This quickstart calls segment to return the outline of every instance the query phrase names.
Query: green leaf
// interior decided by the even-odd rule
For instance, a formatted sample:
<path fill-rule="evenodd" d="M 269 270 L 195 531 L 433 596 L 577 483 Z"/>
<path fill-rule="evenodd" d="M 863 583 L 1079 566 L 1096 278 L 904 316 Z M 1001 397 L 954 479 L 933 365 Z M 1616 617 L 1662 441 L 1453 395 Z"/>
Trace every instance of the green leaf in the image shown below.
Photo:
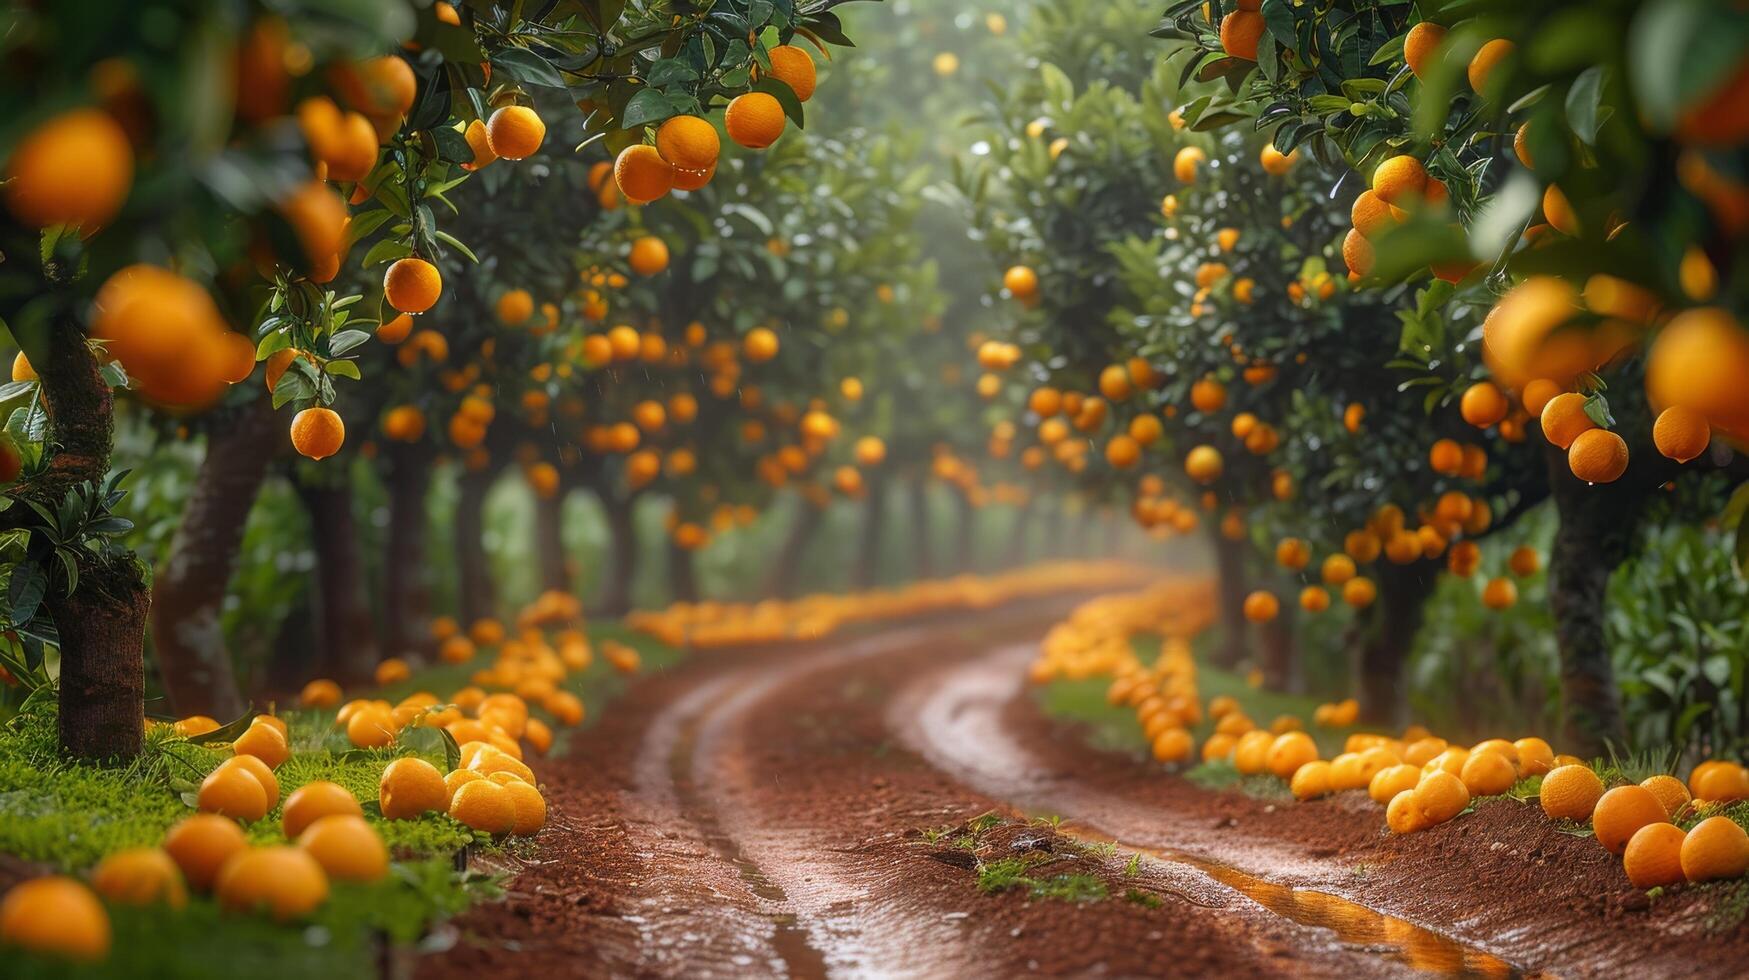
<path fill-rule="evenodd" d="M 14 567 L 8 585 L 9 619 L 14 626 L 27 623 L 34 617 L 46 593 L 48 580 L 41 567 L 33 562 L 27 562 Z"/>
<path fill-rule="evenodd" d="M 676 106 L 667 94 L 657 89 L 647 87 L 635 93 L 627 103 L 619 123 L 623 128 L 630 129 L 659 122 L 676 114 Z"/>
<path fill-rule="evenodd" d="M 566 85 L 563 76 L 547 59 L 526 48 L 508 47 L 495 52 L 490 60 L 493 66 L 513 78 L 525 84 L 564 89 Z"/>
<path fill-rule="evenodd" d="M 783 108 L 786 116 L 794 122 L 798 128 L 805 125 L 802 103 L 788 84 L 770 76 L 766 76 L 753 86 L 752 91 L 764 92 L 775 97 Z"/>
<path fill-rule="evenodd" d="M 1603 87 L 1607 79 L 1607 67 L 1597 64 L 1580 73 L 1568 90 L 1565 105 L 1568 123 L 1575 134 L 1587 145 L 1595 145 L 1597 131 L 1604 119 L 1599 110 Z"/>
<path fill-rule="evenodd" d="M 357 363 L 351 360 L 332 360 L 327 362 L 324 369 L 327 374 L 345 377 L 355 380 L 361 380 L 362 376 Z"/>
<path fill-rule="evenodd" d="M 394 239 L 386 239 L 376 242 L 366 254 L 361 264 L 365 268 L 413 255 L 412 246 L 406 242 Z"/>
<path fill-rule="evenodd" d="M 478 264 L 479 260 L 476 254 L 466 245 L 450 233 L 442 230 L 435 230 L 434 237 L 462 254 L 474 264 Z"/>
<path fill-rule="evenodd" d="M 372 335 L 368 332 L 362 330 L 350 329 L 341 331 L 333 336 L 330 341 L 329 356 L 337 358 L 368 341 Z"/>

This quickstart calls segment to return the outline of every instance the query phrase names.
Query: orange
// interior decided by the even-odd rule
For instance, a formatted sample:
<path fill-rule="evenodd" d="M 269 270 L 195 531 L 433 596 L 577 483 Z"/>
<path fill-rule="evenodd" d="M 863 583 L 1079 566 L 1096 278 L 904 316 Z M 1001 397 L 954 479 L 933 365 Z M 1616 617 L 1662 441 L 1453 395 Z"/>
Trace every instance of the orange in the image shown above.
<path fill-rule="evenodd" d="M 1413 790 L 1404 790 L 1393 797 L 1388 804 L 1386 814 L 1387 826 L 1392 833 L 1401 834 L 1415 833 L 1428 827 L 1428 817 L 1421 808 Z"/>
<path fill-rule="evenodd" d="M 1330 794 L 1333 790 L 1331 771 L 1331 763 L 1321 760 L 1313 760 L 1302 765 L 1294 772 L 1290 781 L 1290 791 L 1298 800 L 1307 800 Z"/>
<path fill-rule="evenodd" d="M 474 830 L 495 834 L 509 833 L 516 824 L 515 803 L 508 790 L 503 786 L 483 778 L 466 782 L 456 788 L 449 812 L 450 816 Z"/>
<path fill-rule="evenodd" d="M 1223 461 L 1220 452 L 1211 446 L 1201 445 L 1193 448 L 1187 455 L 1185 461 L 1185 470 L 1192 480 L 1203 485 L 1211 484 L 1220 478 L 1223 467 Z"/>
<path fill-rule="evenodd" d="M 1221 21 L 1219 33 L 1223 50 L 1230 56 L 1249 61 L 1257 61 L 1258 45 L 1266 24 L 1261 13 L 1239 9 L 1227 14 Z"/>
<path fill-rule="evenodd" d="M 35 227 L 63 224 L 80 226 L 88 231 L 107 223 L 123 205 L 133 180 L 134 156 L 126 133 L 112 117 L 97 109 L 68 110 L 43 122 L 22 137 L 7 162 L 4 192 L 7 206 L 20 221 Z"/>
<path fill-rule="evenodd" d="M 1549 225 L 1559 232 L 1569 236 L 1578 236 L 1580 229 L 1577 216 L 1570 202 L 1556 184 L 1550 184 L 1545 190 L 1542 203 L 1544 215 Z"/>
<path fill-rule="evenodd" d="M 400 259 L 390 265 L 384 275 L 385 300 L 396 310 L 403 313 L 421 313 L 427 311 L 437 302 L 442 290 L 441 274 L 435 265 L 422 259 L 409 257 Z"/>
<path fill-rule="evenodd" d="M 768 361 L 775 357 L 779 349 L 779 340 L 774 331 L 765 327 L 756 327 L 748 332 L 743 339 L 742 350 L 743 355 L 749 362 L 760 363 Z"/>
<path fill-rule="evenodd" d="M 1687 310 L 1673 318 L 1659 333 L 1648 354 L 1646 392 L 1653 405 L 1660 407 L 1680 405 L 1704 417 L 1712 425 L 1742 439 L 1749 438 L 1749 387 L 1741 383 L 1749 369 L 1749 335 L 1728 311 L 1714 307 Z"/>
<path fill-rule="evenodd" d="M 245 821 L 255 821 L 264 817 L 269 808 L 266 791 L 259 780 L 247 770 L 240 767 L 222 765 L 205 777 L 198 791 L 198 806 L 202 812 L 213 813 Z"/>
<path fill-rule="evenodd" d="M 1499 65 L 1515 51 L 1515 45 L 1511 41 L 1503 39 L 1493 39 L 1482 45 L 1472 59 L 1467 69 L 1467 76 L 1473 90 L 1479 94 L 1488 95 L 1489 80 Z"/>
<path fill-rule="evenodd" d="M 1426 171 L 1421 162 L 1412 156 L 1398 155 L 1381 162 L 1375 170 L 1371 182 L 1371 188 L 1378 198 L 1388 205 L 1405 207 L 1424 194 L 1428 179 Z"/>
<path fill-rule="evenodd" d="M 1749 770 L 1735 762 L 1717 762 L 1703 769 L 1698 766 L 1692 775 L 1690 785 L 1695 799 L 1710 802 L 1720 802 L 1749 798 Z"/>
<path fill-rule="evenodd" d="M 291 438 L 294 448 L 301 454 L 313 460 L 319 460 L 335 455 L 343 445 L 345 434 L 344 421 L 335 411 L 325 407 L 313 407 L 302 410 L 294 417 L 291 428 Z"/>
<path fill-rule="evenodd" d="M 1299 599 L 1299 604 L 1303 610 L 1313 613 L 1319 613 L 1328 609 L 1331 601 L 1328 591 L 1321 587 L 1314 585 L 1308 585 L 1302 589 Z"/>
<path fill-rule="evenodd" d="M 94 962 L 106 959 L 111 947 L 111 929 L 108 915 L 95 895 L 84 884 L 66 876 L 46 876 L 23 881 L 9 889 L 0 900 L 0 945 L 15 947 L 36 954 L 77 961 Z"/>
<path fill-rule="evenodd" d="M 1368 794 L 1375 802 L 1388 805 L 1399 793 L 1415 789 L 1421 780 L 1422 774 L 1420 766 L 1404 763 L 1381 769 L 1373 775 L 1368 785 Z"/>
<path fill-rule="evenodd" d="M 669 262 L 669 248 L 663 240 L 655 236 L 645 235 L 634 240 L 629 253 L 628 262 L 633 271 L 642 276 L 653 276 L 667 269 Z"/>
<path fill-rule="evenodd" d="M 1329 585 L 1342 585 L 1354 577 L 1357 572 L 1355 560 L 1346 554 L 1339 553 L 1328 556 L 1321 565 L 1320 573 L 1323 581 Z"/>
<path fill-rule="evenodd" d="M 1539 793 L 1542 807 L 1549 817 L 1584 822 L 1590 818 L 1597 802 L 1604 792 L 1603 784 L 1597 775 L 1587 766 L 1570 764 L 1557 767 L 1544 776 Z"/>
<path fill-rule="evenodd" d="M 1659 414 L 1654 424 L 1653 433 L 1654 444 L 1661 454 L 1680 463 L 1685 463 L 1701 455 L 1706 449 L 1710 441 L 1710 430 L 1705 417 L 1687 408 L 1673 405 Z"/>
<path fill-rule="evenodd" d="M 1377 236 L 1396 223 L 1390 214 L 1389 206 L 1371 189 L 1366 189 L 1359 194 L 1351 208 L 1351 221 L 1354 231 L 1369 239 Z"/>
<path fill-rule="evenodd" d="M 1026 300 L 1034 297 L 1037 293 L 1039 282 L 1036 272 L 1028 266 L 1018 265 L 1006 269 L 1003 278 L 1003 285 L 1015 298 Z"/>
<path fill-rule="evenodd" d="M 1426 70 L 1433 55 L 1443 41 L 1446 33 L 1445 28 L 1431 22 L 1424 21 L 1414 25 L 1407 34 L 1404 41 L 1404 60 L 1415 76 L 1421 79 L 1426 79 Z"/>
<path fill-rule="evenodd" d="M 659 152 L 656 147 L 645 144 L 635 144 L 624 148 L 616 159 L 614 173 L 616 185 L 625 198 L 635 204 L 644 204 L 667 195 L 673 186 L 674 167 Z"/>
<path fill-rule="evenodd" d="M 536 787 L 520 780 L 511 779 L 499 782 L 511 802 L 513 815 L 510 833 L 522 836 L 532 835 L 543 827 L 547 819 L 547 805 L 545 799 Z"/>
<path fill-rule="evenodd" d="M 383 707 L 371 705 L 350 715 L 344 722 L 349 741 L 357 748 L 379 748 L 393 743 L 397 730 L 391 712 Z"/>
<path fill-rule="evenodd" d="M 1135 439 L 1126 434 L 1119 434 L 1111 438 L 1106 445 L 1105 454 L 1108 462 L 1115 468 L 1125 469 L 1135 466 L 1140 459 L 1141 453 L 1140 446 Z"/>
<path fill-rule="evenodd" d="M 1359 609 L 1369 607 L 1376 598 L 1377 594 L 1376 587 L 1372 581 L 1365 577 L 1355 577 L 1344 583 L 1342 590 L 1343 601 L 1353 608 Z"/>
<path fill-rule="evenodd" d="M 1653 794 L 1663 806 L 1667 816 L 1673 818 L 1691 799 L 1688 789 L 1676 777 L 1666 774 L 1658 774 L 1648 778 L 1639 784 Z"/>
<path fill-rule="evenodd" d="M 391 54 L 360 61 L 337 64 L 329 73 L 329 80 L 334 89 L 347 104 L 361 113 L 375 117 L 397 117 L 410 111 L 416 95 L 417 83 L 409 63 Z"/>
<path fill-rule="evenodd" d="M 488 776 L 497 772 L 507 772 L 526 782 L 533 784 L 536 779 L 528 766 L 515 757 L 503 751 L 495 750 L 482 751 L 472 762 L 466 763 L 466 767 Z"/>
<path fill-rule="evenodd" d="M 199 891 L 209 890 L 225 861 L 248 848 L 247 838 L 234 820 L 216 814 L 202 813 L 185 818 L 167 830 L 162 846 L 176 863 L 190 886 Z"/>
<path fill-rule="evenodd" d="M 362 816 L 363 812 L 358 800 L 347 789 L 332 781 L 313 781 L 300 787 L 288 796 L 282 809 L 282 831 L 287 840 L 294 840 L 317 819 L 333 815 L 349 815 Z"/>
<path fill-rule="evenodd" d="M 1217 412 L 1225 405 L 1227 398 L 1226 388 L 1219 381 L 1211 377 L 1204 377 L 1193 384 L 1191 390 L 1191 401 L 1196 410 L 1205 414 Z"/>
<path fill-rule="evenodd" d="M 1580 433 L 1572 442 L 1568 452 L 1569 466 L 1575 477 L 1592 484 L 1613 482 L 1625 473 L 1630 459 L 1625 441 L 1618 435 L 1608 430 L 1593 428 Z"/>
<path fill-rule="evenodd" d="M 443 775 L 431 764 L 422 759 L 408 757 L 396 760 L 385 767 L 379 782 L 381 813 L 387 819 L 414 819 L 426 812 L 447 810 L 449 798 Z"/>
<path fill-rule="evenodd" d="M 1565 392 L 1551 398 L 1543 407 L 1540 418 L 1545 438 L 1553 445 L 1561 449 L 1569 449 L 1581 433 L 1598 428 L 1596 424 L 1585 411 L 1586 395 L 1573 392 Z"/>
<path fill-rule="evenodd" d="M 1198 147 L 1188 146 L 1180 149 L 1174 157 L 1173 166 L 1174 177 L 1180 182 L 1187 184 L 1194 183 L 1200 165 L 1206 161 L 1206 153 Z"/>
<path fill-rule="evenodd" d="M 220 763 L 217 769 L 240 769 L 249 773 L 261 786 L 265 796 L 267 809 L 271 810 L 279 804 L 279 787 L 277 778 L 272 770 L 258 758 L 248 755 L 237 755 Z"/>
<path fill-rule="evenodd" d="M 26 381 L 36 381 L 38 376 L 22 350 L 15 356 L 11 371 L 11 380 L 15 382 Z"/>
<path fill-rule="evenodd" d="M 534 110 L 526 106 L 511 105 L 498 108 L 487 121 L 487 135 L 489 148 L 496 156 L 509 160 L 522 160 L 538 151 L 544 139 L 546 126 Z"/>
<path fill-rule="evenodd" d="M 724 122 L 727 133 L 733 142 L 750 149 L 764 149 L 776 141 L 782 133 L 787 122 L 781 105 L 775 97 L 763 92 L 749 92 L 733 99 L 725 111 Z"/>
<path fill-rule="evenodd" d="M 1669 886 L 1681 883 L 1684 879 L 1680 853 L 1686 836 L 1681 829 L 1667 822 L 1652 822 L 1642 827 L 1634 833 L 1627 844 L 1623 855 L 1624 869 L 1630 881 L 1636 888 L 1645 889 Z"/>
<path fill-rule="evenodd" d="M 495 309 L 499 321 L 506 326 L 517 326 L 528 320 L 534 313 L 534 301 L 532 296 L 526 289 L 513 289 L 505 292 L 498 298 Z"/>
<path fill-rule="evenodd" d="M 285 735 L 270 724 L 255 723 L 233 743 L 233 751 L 239 755 L 248 755 L 258 758 L 270 768 L 276 768 L 291 756 Z"/>
<path fill-rule="evenodd" d="M 1290 779 L 1301 766 L 1318 758 L 1317 747 L 1309 735 L 1300 731 L 1290 731 L 1274 738 L 1266 752 L 1265 763 L 1270 772 L 1285 780 Z"/>
<path fill-rule="evenodd" d="M 1447 771 L 1441 769 L 1424 775 L 1414 791 L 1416 803 L 1423 813 L 1429 825 L 1443 823 L 1455 817 L 1469 806 L 1471 798 L 1470 790 L 1464 781 Z"/>
<path fill-rule="evenodd" d="M 1485 381 L 1471 385 L 1464 393 L 1460 402 L 1460 411 L 1466 422 L 1479 428 L 1488 428 L 1505 418 L 1509 407 L 1506 399 L 1498 387 L 1491 382 Z"/>
<path fill-rule="evenodd" d="M 1523 776 L 1545 774 L 1553 767 L 1554 757 L 1551 747 L 1544 739 L 1533 737 L 1527 737 L 1516 740 L 1513 745 L 1517 753 L 1519 768 Z"/>
<path fill-rule="evenodd" d="M 1535 549 L 1529 546 L 1520 546 L 1511 553 L 1508 560 L 1508 566 L 1514 575 L 1521 577 L 1527 577 L 1536 573 L 1540 567 L 1540 555 Z"/>
<path fill-rule="evenodd" d="M 139 905 L 162 903 L 176 909 L 184 907 L 187 900 L 187 891 L 182 872 L 172 858 L 162 848 L 149 847 L 123 850 L 108 854 L 91 873 L 92 888 L 111 902 Z"/>
<path fill-rule="evenodd" d="M 277 921 L 284 922 L 303 918 L 327 900 L 329 889 L 327 876 L 315 858 L 301 849 L 289 845 L 243 850 L 226 861 L 214 884 L 214 891 L 221 905 L 228 909 L 244 911 L 265 910 Z"/>
<path fill-rule="evenodd" d="M 1370 275 L 1373 270 L 1375 262 L 1375 254 L 1372 244 L 1356 229 L 1349 229 L 1342 242 L 1342 258 L 1348 270 L 1355 275 L 1363 277 Z"/>
<path fill-rule="evenodd" d="M 1624 853 L 1630 840 L 1637 831 L 1648 824 L 1666 822 L 1668 817 L 1664 806 L 1652 792 L 1639 785 L 1628 785 L 1610 789 L 1599 798 L 1592 815 L 1592 826 L 1597 839 L 1609 852 L 1618 856 Z"/>
<path fill-rule="evenodd" d="M 319 817 L 297 839 L 298 847 L 315 859 L 329 879 L 359 882 L 372 882 L 382 880 L 388 873 L 388 851 L 378 832 L 360 815 L 334 814 Z"/>
<path fill-rule="evenodd" d="M 1749 867 L 1749 837 L 1742 828 L 1728 817 L 1715 815 L 1704 820 L 1689 830 L 1680 848 L 1680 862 L 1684 877 L 1691 883 L 1740 877 Z"/>
<path fill-rule="evenodd" d="M 1243 613 L 1246 619 L 1255 623 L 1264 623 L 1274 620 L 1279 612 L 1279 600 L 1272 594 L 1262 589 L 1248 594 L 1243 603 Z"/>
<path fill-rule="evenodd" d="M 486 123 L 478 118 L 468 122 L 463 134 L 464 138 L 473 154 L 473 161 L 460 164 L 464 170 L 478 170 L 495 161 L 498 157 L 492 149 Z"/>
<path fill-rule="evenodd" d="M 788 85 L 794 92 L 798 100 L 805 103 L 811 98 L 816 86 L 816 65 L 805 49 L 794 45 L 782 45 L 770 49 L 768 55 L 771 65 L 769 74 Z"/>
<path fill-rule="evenodd" d="M 1496 577 L 1488 581 L 1483 588 L 1481 598 L 1485 607 L 1497 611 L 1510 608 L 1516 604 L 1518 598 L 1516 585 L 1509 579 Z"/>
<path fill-rule="evenodd" d="M 677 170 L 695 173 L 711 171 L 716 165 L 720 154 L 720 138 L 711 122 L 696 116 L 673 116 L 658 127 L 655 147 L 660 156 Z"/>
<path fill-rule="evenodd" d="M 1264 146 L 1260 153 L 1260 164 L 1265 172 L 1273 176 L 1284 176 L 1300 158 L 1297 148 L 1285 156 L 1271 143 Z"/>

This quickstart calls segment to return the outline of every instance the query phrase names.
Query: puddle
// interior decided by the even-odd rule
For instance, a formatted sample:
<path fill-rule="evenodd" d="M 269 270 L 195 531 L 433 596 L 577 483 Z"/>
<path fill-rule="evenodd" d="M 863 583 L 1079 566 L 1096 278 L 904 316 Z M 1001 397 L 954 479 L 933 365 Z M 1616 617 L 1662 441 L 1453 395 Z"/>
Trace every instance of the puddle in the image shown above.
<path fill-rule="evenodd" d="M 1192 867 L 1250 899 L 1271 912 L 1296 923 L 1332 931 L 1341 943 L 1375 951 L 1420 972 L 1452 977 L 1519 978 L 1525 973 L 1498 957 L 1411 922 L 1325 892 L 1290 887 L 1262 879 L 1217 862 L 1178 853 L 1136 845 L 1092 831 L 1059 827 L 1057 832 L 1090 843 L 1113 845 L 1123 850 L 1137 852 L 1161 862 Z"/>

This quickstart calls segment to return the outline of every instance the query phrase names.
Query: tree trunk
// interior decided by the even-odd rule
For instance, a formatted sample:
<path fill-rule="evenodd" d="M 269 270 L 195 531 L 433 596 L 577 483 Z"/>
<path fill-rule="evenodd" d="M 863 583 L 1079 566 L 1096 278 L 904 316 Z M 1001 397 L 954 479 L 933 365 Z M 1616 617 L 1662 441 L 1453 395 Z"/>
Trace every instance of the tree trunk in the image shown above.
<path fill-rule="evenodd" d="M 868 590 L 877 585 L 880 579 L 880 559 L 885 536 L 886 517 L 888 507 L 887 478 L 884 470 L 877 469 L 870 476 L 866 489 L 865 512 L 851 586 L 857 590 Z"/>
<path fill-rule="evenodd" d="M 151 596 L 137 559 L 130 554 L 92 565 L 81 564 L 77 590 L 69 596 L 52 587 L 46 602 L 59 634 L 61 654 L 59 681 L 59 739 L 63 752 L 82 759 L 126 759 L 139 755 L 144 731 L 144 678 L 142 645 Z"/>
<path fill-rule="evenodd" d="M 384 649 L 392 655 L 419 654 L 428 644 L 429 586 L 425 573 L 426 505 L 433 461 L 423 446 L 397 446 L 389 453 L 389 522 L 385 571 L 385 598 Z"/>
<path fill-rule="evenodd" d="M 142 646 L 151 593 L 142 568 L 132 553 L 122 553 L 98 562 L 79 562 L 77 588 L 69 595 L 59 568 L 42 569 L 49 579 L 43 605 L 58 632 L 62 665 L 58 689 L 60 746 L 65 753 L 80 758 L 125 760 L 139 755 L 144 727 L 144 671 Z M 14 336 L 37 371 L 53 450 L 44 471 L 11 489 L 12 496 L 32 501 L 54 511 L 72 489 L 86 483 L 100 485 L 108 474 L 113 435 L 113 397 L 80 324 L 68 318 L 59 320 L 14 322 Z M 33 509 L 14 506 L 10 520 L 32 521 Z M 17 310 L 6 310 L 8 321 Z"/>
<path fill-rule="evenodd" d="M 296 488 L 310 518 L 317 562 L 314 586 L 310 592 L 316 651 L 311 666 L 344 685 L 369 679 L 381 657 L 369 604 L 350 483 L 343 481 L 328 485 L 299 481 Z"/>
<path fill-rule="evenodd" d="M 1405 705 L 1404 668 L 1422 622 L 1425 602 L 1435 589 L 1439 565 L 1423 561 L 1412 565 L 1381 568 L 1377 580 L 1378 594 L 1375 604 L 1375 628 L 1360 648 L 1356 672 L 1359 682 L 1360 719 L 1368 723 L 1394 728 L 1401 722 Z"/>
<path fill-rule="evenodd" d="M 1009 534 L 1010 538 L 1004 563 L 1007 568 L 1013 569 L 1023 567 L 1027 562 L 1029 550 L 1029 533 L 1032 527 L 1035 510 L 1034 498 L 1030 495 L 1015 509 Z"/>
<path fill-rule="evenodd" d="M 909 504 L 913 536 L 914 578 L 918 580 L 929 580 L 935 575 L 931 552 L 931 544 L 928 485 L 925 477 L 920 475 L 911 479 L 908 485 Z"/>
<path fill-rule="evenodd" d="M 535 525 L 536 547 L 541 587 L 546 591 L 571 592 L 571 583 L 567 568 L 563 537 L 564 527 L 564 495 L 562 491 L 547 497 L 537 496 L 535 504 Z"/>
<path fill-rule="evenodd" d="M 671 600 L 675 602 L 696 603 L 700 595 L 697 582 L 695 556 L 693 551 L 683 548 L 670 539 L 668 546 L 668 569 Z"/>
<path fill-rule="evenodd" d="M 221 624 L 222 609 L 250 512 L 273 459 L 284 442 L 283 423 L 272 410 L 270 399 L 264 394 L 243 406 L 235 417 L 211 433 L 168 557 L 154 579 L 154 600 L 150 618 L 156 662 L 172 711 L 180 716 L 202 714 L 230 721 L 246 709 Z"/>
<path fill-rule="evenodd" d="M 777 554 L 766 583 L 765 596 L 788 598 L 796 594 L 803 557 L 821 523 L 824 510 L 803 499 L 799 501 L 801 508 L 787 538 Z"/>
<path fill-rule="evenodd" d="M 1560 520 L 1551 549 L 1548 578 L 1549 597 L 1561 665 L 1562 749 L 1583 758 L 1606 757 L 1611 745 L 1624 752 L 1627 747 L 1619 695 L 1605 633 L 1606 591 L 1611 573 L 1635 550 L 1640 520 L 1649 487 L 1660 481 L 1646 473 L 1639 458 L 1652 454 L 1637 451 L 1628 471 L 1615 483 L 1592 487 L 1572 475 L 1565 453 L 1551 447 L 1546 450 L 1551 490 Z"/>
<path fill-rule="evenodd" d="M 958 573 L 968 573 L 976 571 L 978 566 L 976 558 L 977 542 L 975 531 L 979 509 L 974 507 L 966 493 L 956 491 L 953 495 L 956 519 L 956 553 L 950 566 Z"/>
<path fill-rule="evenodd" d="M 477 471 L 465 471 L 460 478 L 454 527 L 458 582 L 457 610 L 464 627 L 481 619 L 496 615 L 496 597 L 487 554 L 484 545 L 484 501 L 496 475 L 496 467 L 488 466 Z"/>
<path fill-rule="evenodd" d="M 1260 666 L 1263 672 L 1265 687 L 1273 691 L 1299 692 L 1303 689 L 1294 631 L 1296 603 L 1289 597 L 1280 602 L 1280 610 L 1276 618 L 1260 627 L 1262 654 Z"/>
<path fill-rule="evenodd" d="M 612 556 L 600 603 L 600 613 L 610 616 L 623 616 L 632 609 L 632 595 L 638 560 L 634 514 L 636 497 L 622 497 L 604 488 L 599 494 L 606 515 Z"/>
<path fill-rule="evenodd" d="M 1247 654 L 1246 637 L 1248 622 L 1243 613 L 1243 606 L 1248 587 L 1244 565 L 1244 551 L 1242 543 L 1228 540 L 1214 523 L 1210 523 L 1218 576 L 1218 599 L 1221 628 L 1221 641 L 1211 657 L 1216 666 L 1231 670 L 1244 660 Z"/>

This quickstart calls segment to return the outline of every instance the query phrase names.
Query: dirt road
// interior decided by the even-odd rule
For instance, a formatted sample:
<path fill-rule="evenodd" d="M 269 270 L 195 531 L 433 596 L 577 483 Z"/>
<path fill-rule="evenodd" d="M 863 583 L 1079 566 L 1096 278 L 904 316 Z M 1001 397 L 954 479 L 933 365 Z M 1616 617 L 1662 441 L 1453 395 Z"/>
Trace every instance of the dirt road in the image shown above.
<path fill-rule="evenodd" d="M 1175 976 L 1396 976 L 1426 971 L 1469 975 L 1584 974 L 1627 965 L 1657 975 L 1718 975 L 1722 961 L 1675 940 L 1663 917 L 1617 901 L 1572 895 L 1562 882 L 1620 870 L 1602 861 L 1563 871 L 1560 862 L 1602 855 L 1594 843 L 1549 833 L 1536 860 L 1471 840 L 1420 834 L 1418 849 L 1380 837 L 1377 808 L 1348 798 L 1286 808 L 1194 787 L 1144 760 L 1094 751 L 1042 716 L 1021 686 L 1025 657 L 1067 605 L 1034 604 L 773 651 L 701 654 L 680 668 L 640 682 L 561 758 L 537 766 L 554 812 L 535 857 L 517 870 L 505 902 L 480 907 L 458 922 L 454 948 L 419 962 L 421 976 L 1012 976 L 1025 973 Z M 1448 826 L 1483 838 L 1534 824 L 1490 808 Z M 1027 875 L 1016 887 L 989 894 L 1015 868 Z M 1456 862 L 1462 874 L 1428 867 L 1428 854 Z M 1478 868 L 1510 866 L 1491 882 Z M 1062 816 L 1061 827 L 1028 818 Z"/>

